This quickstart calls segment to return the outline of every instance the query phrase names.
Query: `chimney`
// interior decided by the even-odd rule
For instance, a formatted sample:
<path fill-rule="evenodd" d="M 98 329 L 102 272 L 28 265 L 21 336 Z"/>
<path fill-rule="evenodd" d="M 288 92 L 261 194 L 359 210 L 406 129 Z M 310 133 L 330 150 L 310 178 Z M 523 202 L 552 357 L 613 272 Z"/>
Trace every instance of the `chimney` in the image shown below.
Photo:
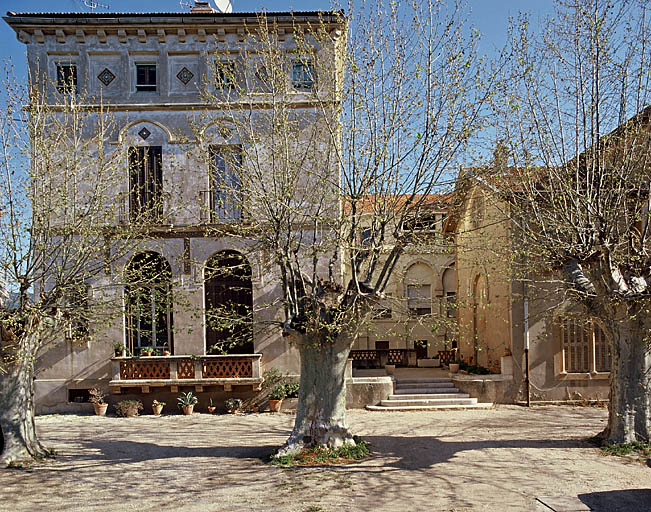
<path fill-rule="evenodd" d="M 191 13 L 210 13 L 217 12 L 210 6 L 209 1 L 195 0 L 194 5 L 190 10 Z"/>

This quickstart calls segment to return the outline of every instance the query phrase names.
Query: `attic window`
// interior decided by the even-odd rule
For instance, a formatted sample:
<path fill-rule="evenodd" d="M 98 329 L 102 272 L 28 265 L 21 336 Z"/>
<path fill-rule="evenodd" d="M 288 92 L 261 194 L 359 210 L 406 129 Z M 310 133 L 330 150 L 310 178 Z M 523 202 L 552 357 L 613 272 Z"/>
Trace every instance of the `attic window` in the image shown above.
<path fill-rule="evenodd" d="M 77 86 L 77 67 L 73 64 L 57 64 L 57 91 L 64 94 L 75 93 Z"/>
<path fill-rule="evenodd" d="M 136 91 L 140 92 L 151 91 L 156 91 L 156 76 L 157 72 L 155 64 L 136 64 Z"/>
<path fill-rule="evenodd" d="M 406 219 L 403 224 L 403 229 L 406 231 L 436 231 L 440 230 L 443 220 L 443 214 L 426 213 L 428 214 L 421 214 L 412 218 Z"/>
<path fill-rule="evenodd" d="M 292 63 L 292 86 L 297 90 L 310 91 L 314 88 L 315 78 L 315 70 L 313 64 L 308 60 L 304 61 L 296 61 Z"/>

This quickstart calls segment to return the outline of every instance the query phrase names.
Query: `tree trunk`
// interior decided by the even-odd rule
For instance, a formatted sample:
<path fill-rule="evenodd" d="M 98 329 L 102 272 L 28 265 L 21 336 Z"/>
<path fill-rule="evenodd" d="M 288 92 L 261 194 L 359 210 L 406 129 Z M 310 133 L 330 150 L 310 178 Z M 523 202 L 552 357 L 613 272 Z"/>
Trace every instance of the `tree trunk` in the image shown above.
<path fill-rule="evenodd" d="M 293 454 L 306 447 L 323 446 L 334 448 L 347 444 L 355 444 L 352 434 L 348 430 L 345 417 L 346 397 L 345 368 L 351 345 L 350 337 L 340 335 L 334 343 L 322 339 L 312 340 L 300 335 L 296 343 L 301 359 L 301 368 L 299 397 L 294 428 L 287 442 L 279 452 L 278 456 Z"/>
<path fill-rule="evenodd" d="M 613 346 L 610 391 L 609 422 L 604 437 L 607 443 L 629 443 L 635 441 L 650 442 L 651 408 L 651 354 L 649 336 L 651 329 L 651 322 L 648 318 L 640 319 L 645 313 L 640 313 L 637 318 L 632 318 L 618 322 L 613 332 Z"/>
<path fill-rule="evenodd" d="M 28 335 L 17 342 L 17 350 L 10 356 L 3 350 L 3 371 L 0 371 L 0 426 L 3 442 L 0 449 L 0 465 L 4 466 L 12 462 L 29 461 L 35 458 L 40 458 L 50 455 L 37 439 L 34 417 L 34 361 L 35 355 L 31 349 L 33 345 L 37 344 L 36 336 Z"/>

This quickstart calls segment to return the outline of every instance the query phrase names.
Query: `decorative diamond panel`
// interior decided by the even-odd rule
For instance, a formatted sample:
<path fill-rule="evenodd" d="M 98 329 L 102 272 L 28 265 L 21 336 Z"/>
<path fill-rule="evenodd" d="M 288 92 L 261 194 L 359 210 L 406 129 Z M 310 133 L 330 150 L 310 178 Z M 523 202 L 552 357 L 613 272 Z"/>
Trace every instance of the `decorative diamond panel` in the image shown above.
<path fill-rule="evenodd" d="M 219 359 L 215 360 L 206 360 L 202 361 L 203 365 L 203 378 L 248 378 L 252 377 L 252 361 L 249 359 Z"/>
<path fill-rule="evenodd" d="M 151 132 L 145 127 L 143 127 L 138 133 L 139 136 L 144 140 L 146 140 L 151 134 Z"/>
<path fill-rule="evenodd" d="M 438 351 L 439 360 L 441 365 L 447 365 L 452 361 L 457 359 L 457 354 L 456 356 L 457 350 L 454 349 L 450 350 Z"/>
<path fill-rule="evenodd" d="M 402 364 L 404 359 L 404 355 L 403 352 L 405 351 L 398 349 L 391 349 L 388 353 L 388 358 L 387 363 L 390 364 Z"/>
<path fill-rule="evenodd" d="M 106 86 L 107 86 L 115 79 L 115 75 L 108 68 L 104 68 L 100 73 L 97 78 Z"/>
<path fill-rule="evenodd" d="M 195 367 L 194 360 L 190 359 L 181 359 L 177 361 L 177 379 L 195 379 Z"/>
<path fill-rule="evenodd" d="M 184 85 L 186 85 L 191 81 L 194 76 L 192 72 L 186 67 L 183 67 L 176 76 Z"/>
<path fill-rule="evenodd" d="M 164 379 L 170 379 L 170 373 L 169 362 L 157 360 L 151 361 L 129 360 L 120 362 L 120 376 L 122 380 L 141 380 Z"/>

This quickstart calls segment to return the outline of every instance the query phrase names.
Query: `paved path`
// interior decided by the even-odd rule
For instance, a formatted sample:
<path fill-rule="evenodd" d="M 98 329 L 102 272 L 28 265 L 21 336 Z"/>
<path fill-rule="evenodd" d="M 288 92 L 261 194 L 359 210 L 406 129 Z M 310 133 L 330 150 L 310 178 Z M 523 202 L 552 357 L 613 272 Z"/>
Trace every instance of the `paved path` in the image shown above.
<path fill-rule="evenodd" d="M 510 405 L 488 410 L 377 414 L 365 411 L 350 411 L 349 422 L 353 429 L 372 443 L 374 456 L 364 462 L 341 467 L 288 469 L 268 466 L 262 460 L 287 437 L 294 418 L 288 414 L 162 416 L 127 419 L 61 415 L 38 417 L 37 425 L 44 442 L 58 451 L 58 458 L 28 470 L 0 470 L 0 509 L 13 512 L 63 510 L 106 511 L 277 511 L 300 512 L 388 511 L 537 511 L 536 497 L 576 498 L 600 511 L 617 512 L 611 503 L 623 503 L 621 511 L 651 510 L 651 468 L 619 458 L 605 456 L 582 439 L 601 431 L 606 421 L 606 410 L 591 408 L 549 407 L 528 410 Z"/>

